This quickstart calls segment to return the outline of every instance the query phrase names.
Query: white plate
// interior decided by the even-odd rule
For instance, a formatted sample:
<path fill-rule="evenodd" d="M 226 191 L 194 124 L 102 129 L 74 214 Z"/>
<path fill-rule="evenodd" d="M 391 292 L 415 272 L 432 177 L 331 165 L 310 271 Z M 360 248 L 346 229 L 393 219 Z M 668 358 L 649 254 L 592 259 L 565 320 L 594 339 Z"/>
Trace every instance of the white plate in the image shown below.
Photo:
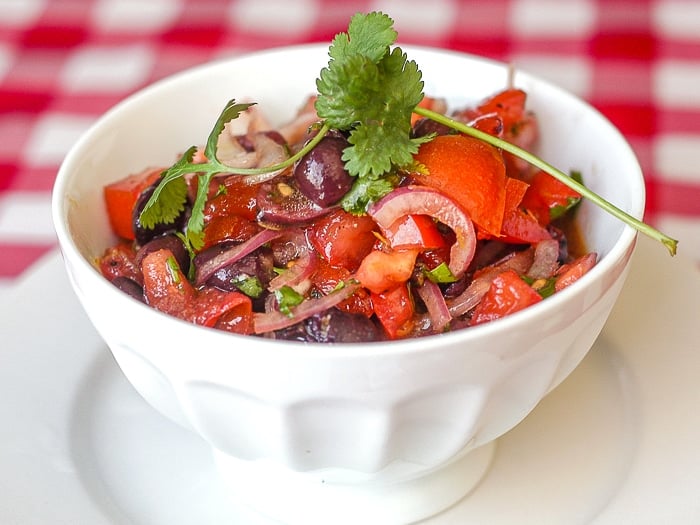
<path fill-rule="evenodd" d="M 687 525 L 700 523 L 700 309 L 700 273 L 689 261 L 668 258 L 663 247 L 641 238 L 630 277 L 604 332 L 582 365 L 521 424 L 498 441 L 493 466 L 475 491 L 452 509 L 428 521 L 432 525 L 461 524 L 535 524 L 658 525 L 663 523 Z M 110 353 L 92 328 L 69 287 L 59 254 L 53 253 L 28 272 L 18 285 L 0 297 L 2 332 L 0 351 L 0 524 L 62 524 L 267 524 L 263 519 L 235 505 L 218 482 L 209 450 L 199 439 L 164 419 L 140 398 L 122 376 Z"/>

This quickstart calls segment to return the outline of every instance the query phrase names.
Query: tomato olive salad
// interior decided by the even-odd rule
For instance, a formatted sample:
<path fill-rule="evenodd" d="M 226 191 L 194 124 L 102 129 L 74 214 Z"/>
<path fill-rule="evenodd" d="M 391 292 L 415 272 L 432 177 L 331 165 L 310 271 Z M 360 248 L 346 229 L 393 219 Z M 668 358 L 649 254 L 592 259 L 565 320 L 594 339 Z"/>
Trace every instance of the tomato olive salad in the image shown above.
<path fill-rule="evenodd" d="M 165 168 L 150 168 L 106 186 L 104 192 L 111 224 L 122 242 L 108 249 L 99 262 L 102 271 L 116 286 L 157 309 L 195 323 L 239 333 L 308 341 L 370 341 L 432 334 L 491 321 L 535 303 L 579 278 L 596 262 L 594 253 L 571 253 L 569 239 L 571 215 L 581 196 L 554 178 L 485 143 L 424 118 L 414 118 L 411 133 L 416 136 L 435 135 L 415 153 L 415 169 L 396 173 L 399 184 L 360 215 L 344 210 L 338 203 L 354 184 L 341 159 L 349 140 L 342 132 L 331 132 L 291 167 L 272 177 L 229 175 L 213 178 L 206 193 L 202 247 L 190 255 L 183 234 L 190 209 L 185 207 L 176 221 L 147 229 L 139 221 L 141 210 L 157 185 Z M 312 100 L 292 123 L 273 131 L 259 111 L 249 108 L 237 126 L 227 125 L 218 139 L 218 158 L 224 163 L 252 165 L 264 157 L 283 158 L 299 148 L 314 134 Z M 537 136 L 537 118 L 525 109 L 526 93 L 510 87 L 477 105 L 458 111 L 451 117 L 531 148 Z M 198 180 L 194 173 L 186 178 L 190 202 L 194 202 Z M 444 100 L 425 97 L 420 103 L 444 111 Z M 194 159 L 204 161 L 203 150 L 198 149 Z"/>
<path fill-rule="evenodd" d="M 156 309 L 199 325 L 241 334 L 308 342 L 359 342 L 389 340 L 444 333 L 493 321 L 536 303 L 570 285 L 594 266 L 597 258 L 577 238 L 573 215 L 585 189 L 577 172 L 568 176 L 538 167 L 531 160 L 538 136 L 537 116 L 526 107 L 527 93 L 511 85 L 467 107 L 449 110 L 444 99 L 424 95 L 420 70 L 394 42 L 393 20 L 381 13 L 355 14 L 346 32 L 336 35 L 329 50 L 330 61 L 317 78 L 317 93 L 310 97 L 290 122 L 273 127 L 256 104 L 228 102 L 204 145 L 190 147 L 169 167 L 150 167 L 105 186 L 104 196 L 110 224 L 120 240 L 98 259 L 101 273 L 120 289 Z"/>

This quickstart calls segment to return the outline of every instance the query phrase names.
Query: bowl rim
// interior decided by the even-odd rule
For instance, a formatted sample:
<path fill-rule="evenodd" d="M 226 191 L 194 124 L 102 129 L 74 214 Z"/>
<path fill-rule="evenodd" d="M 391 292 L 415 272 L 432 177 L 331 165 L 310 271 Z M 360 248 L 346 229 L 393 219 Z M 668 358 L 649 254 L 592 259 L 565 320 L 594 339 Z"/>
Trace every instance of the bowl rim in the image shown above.
<path fill-rule="evenodd" d="M 359 343 L 310 343 L 234 334 L 196 325 L 159 311 L 121 292 L 104 278 L 93 264 L 81 252 L 74 241 L 67 223 L 69 199 L 67 191 L 74 167 L 79 161 L 84 150 L 99 130 L 118 117 L 122 109 L 169 86 L 174 86 L 191 77 L 196 77 L 231 63 L 258 57 L 303 52 L 320 52 L 328 49 L 328 44 L 310 43 L 268 48 L 217 59 L 193 66 L 158 80 L 134 92 L 115 104 L 93 122 L 69 150 L 59 168 L 52 190 L 52 217 L 61 250 L 66 261 L 77 262 L 79 271 L 86 272 L 91 286 L 96 286 L 115 297 L 126 308 L 142 308 L 141 313 L 173 324 L 173 330 L 192 332 L 215 343 L 220 338 L 230 341 L 250 341 L 250 337 L 255 337 L 255 351 L 273 353 L 293 351 L 297 357 L 363 357 L 380 354 L 385 355 L 408 354 L 434 351 L 435 341 L 451 345 L 468 346 L 470 341 L 483 338 L 521 324 L 527 324 L 549 311 L 554 311 L 571 296 L 583 292 L 589 283 L 599 279 L 633 248 L 638 234 L 633 228 L 625 224 L 610 249 L 587 274 L 574 284 L 535 305 L 490 323 L 423 337 Z M 583 99 L 545 79 L 518 69 L 516 78 L 541 85 L 578 104 L 595 117 L 614 134 L 634 165 L 635 175 L 630 177 L 638 183 L 630 214 L 639 217 L 643 215 L 646 197 L 643 175 L 636 156 L 625 137 L 603 114 Z M 493 59 L 460 51 L 420 45 L 398 44 L 409 56 L 412 51 L 438 54 L 501 69 L 510 67 L 507 63 Z M 198 351 L 190 354 L 202 356 Z"/>

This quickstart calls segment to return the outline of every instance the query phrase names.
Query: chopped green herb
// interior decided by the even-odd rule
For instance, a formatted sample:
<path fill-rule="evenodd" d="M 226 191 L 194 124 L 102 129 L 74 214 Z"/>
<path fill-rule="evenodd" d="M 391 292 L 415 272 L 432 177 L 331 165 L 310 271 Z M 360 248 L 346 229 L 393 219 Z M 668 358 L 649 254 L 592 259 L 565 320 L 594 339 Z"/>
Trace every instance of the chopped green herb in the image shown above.
<path fill-rule="evenodd" d="M 231 282 L 243 293 L 252 298 L 258 298 L 262 295 L 264 288 L 259 278 L 255 276 L 249 277 L 241 275 L 239 279 L 235 279 Z"/>
<path fill-rule="evenodd" d="M 216 193 L 216 197 L 223 195 L 225 195 L 229 192 L 224 184 L 219 184 Z"/>
<path fill-rule="evenodd" d="M 555 220 L 563 216 L 570 210 L 571 210 L 577 206 L 581 200 L 580 197 L 568 197 L 566 205 L 561 205 L 553 206 L 549 211 L 550 219 Z"/>
<path fill-rule="evenodd" d="M 552 278 L 544 279 L 545 278 L 535 279 L 526 275 L 520 275 L 521 279 L 533 288 L 543 299 L 548 297 L 555 293 L 555 289 L 556 279 Z"/>
<path fill-rule="evenodd" d="M 561 205 L 550 208 L 550 219 L 555 220 L 562 217 L 569 211 L 574 209 L 581 201 L 581 197 L 568 197 L 565 205 Z M 570 178 L 583 186 L 583 179 L 582 174 L 578 171 L 572 171 L 570 174 Z"/>
<path fill-rule="evenodd" d="M 449 283 L 456 282 L 457 279 L 450 270 L 446 263 L 442 261 L 437 267 L 432 270 L 425 270 L 424 272 L 427 277 L 432 281 L 439 284 L 444 283 Z"/>
<path fill-rule="evenodd" d="M 293 314 L 290 308 L 299 305 L 304 299 L 304 297 L 289 286 L 284 286 L 274 291 L 277 300 L 280 312 L 291 317 Z"/>
<path fill-rule="evenodd" d="M 542 298 L 547 298 L 555 293 L 555 288 L 556 280 L 555 278 L 551 278 L 546 280 L 546 281 L 543 285 L 538 287 L 536 290 Z"/>

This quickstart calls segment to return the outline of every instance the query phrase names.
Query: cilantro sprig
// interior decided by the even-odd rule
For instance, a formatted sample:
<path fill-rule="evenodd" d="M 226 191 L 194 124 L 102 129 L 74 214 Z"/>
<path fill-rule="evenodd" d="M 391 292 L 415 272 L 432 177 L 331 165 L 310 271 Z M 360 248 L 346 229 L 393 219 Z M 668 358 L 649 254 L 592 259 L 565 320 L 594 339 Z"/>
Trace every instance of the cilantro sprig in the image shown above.
<path fill-rule="evenodd" d="M 460 132 L 472 136 L 503 150 L 513 154 L 547 173 L 612 215 L 644 234 L 662 243 L 672 256 L 676 254 L 678 241 L 670 237 L 626 212 L 600 196 L 578 181 L 576 177 L 572 177 L 533 154 L 504 140 L 454 120 L 446 116 L 425 108 L 416 107 L 415 113 L 448 126 Z"/>
<path fill-rule="evenodd" d="M 211 130 L 206 143 L 204 153 L 207 160 L 202 163 L 194 163 L 193 159 L 198 146 L 192 146 L 169 168 L 163 172 L 159 183 L 144 207 L 139 217 L 142 227 L 153 229 L 156 224 L 171 224 L 178 218 L 187 205 L 188 189 L 184 176 L 195 173 L 198 179 L 197 192 L 187 225 L 185 237 L 186 245 L 191 251 L 199 250 L 203 246 L 204 208 L 206 203 L 210 182 L 214 176 L 223 174 L 255 175 L 284 169 L 292 165 L 315 146 L 328 131 L 328 125 L 322 126 L 316 136 L 298 152 L 282 162 L 274 165 L 255 168 L 234 168 L 220 162 L 217 156 L 217 147 L 218 139 L 226 124 L 235 119 L 253 103 L 238 103 L 233 99 L 228 101 Z"/>
<path fill-rule="evenodd" d="M 197 147 L 190 147 L 176 163 L 165 171 L 160 182 L 140 216 L 142 225 L 152 229 L 157 223 L 173 223 L 186 206 L 187 186 L 183 176 L 194 173 L 198 175 L 198 190 L 186 230 L 186 240 L 191 251 L 199 249 L 203 243 L 204 209 L 209 183 L 213 177 L 222 174 L 252 175 L 280 170 L 292 165 L 315 147 L 331 128 L 348 133 L 349 147 L 344 150 L 342 158 L 349 173 L 356 178 L 352 188 L 340 202 L 347 211 L 363 213 L 369 204 L 381 198 L 398 184 L 398 171 L 412 166 L 414 155 L 422 143 L 433 139 L 431 135 L 419 138 L 411 138 L 411 114 L 415 113 L 479 139 L 516 156 L 541 169 L 638 231 L 662 242 L 673 256 L 676 252 L 677 241 L 621 210 L 577 181 L 536 156 L 510 143 L 418 105 L 424 97 L 422 75 L 417 65 L 398 47 L 393 47 L 398 35 L 389 16 L 378 11 L 366 14 L 358 13 L 352 17 L 347 32 L 337 34 L 330 45 L 328 66 L 322 69 L 316 83 L 318 92 L 316 110 L 322 124 L 316 135 L 298 152 L 283 162 L 272 166 L 253 168 L 231 168 L 218 161 L 216 149 L 218 138 L 227 122 L 238 117 L 251 104 L 239 104 L 232 100 L 228 102 L 211 131 L 205 147 L 206 163 L 192 163 Z"/>
<path fill-rule="evenodd" d="M 329 49 L 330 60 L 327 67 L 322 69 L 316 83 L 318 95 L 315 105 L 318 115 L 332 128 L 349 132 L 349 147 L 344 150 L 342 159 L 349 174 L 356 177 L 353 187 L 342 201 L 344 209 L 358 213 L 364 212 L 368 204 L 380 198 L 395 187 L 398 180 L 390 175 L 398 169 L 410 166 L 421 143 L 428 141 L 431 137 L 411 138 L 411 113 L 424 97 L 422 75 L 415 61 L 410 60 L 400 47 L 391 47 L 396 41 L 397 33 L 393 28 L 393 20 L 383 13 L 374 12 L 367 14 L 358 13 L 352 17 L 347 32 L 336 35 Z"/>

